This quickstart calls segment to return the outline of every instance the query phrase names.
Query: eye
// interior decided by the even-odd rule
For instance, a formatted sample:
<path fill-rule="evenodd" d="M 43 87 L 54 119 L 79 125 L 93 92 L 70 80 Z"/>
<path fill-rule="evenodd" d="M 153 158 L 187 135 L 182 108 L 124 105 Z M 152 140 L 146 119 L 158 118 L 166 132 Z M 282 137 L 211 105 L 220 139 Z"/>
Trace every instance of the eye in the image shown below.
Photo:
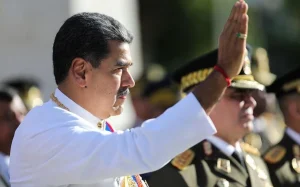
<path fill-rule="evenodd" d="M 115 73 L 122 73 L 123 69 L 123 68 L 120 67 L 120 68 L 115 69 L 114 72 Z"/>
<path fill-rule="evenodd" d="M 244 100 L 244 95 L 242 94 L 233 94 L 235 95 L 231 95 L 230 98 L 234 100 L 240 101 Z"/>

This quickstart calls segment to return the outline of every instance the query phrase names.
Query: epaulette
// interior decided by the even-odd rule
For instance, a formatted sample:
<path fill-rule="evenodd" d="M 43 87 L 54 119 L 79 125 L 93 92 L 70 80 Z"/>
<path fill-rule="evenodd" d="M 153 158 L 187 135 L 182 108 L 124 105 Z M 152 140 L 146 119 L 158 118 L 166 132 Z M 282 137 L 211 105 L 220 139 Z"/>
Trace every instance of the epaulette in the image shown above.
<path fill-rule="evenodd" d="M 242 142 L 246 143 L 259 150 L 262 146 L 262 140 L 259 134 L 251 132 L 251 133 L 248 134 L 244 136 L 243 140 L 244 138 L 244 141 Z"/>
<path fill-rule="evenodd" d="M 265 153 L 264 157 L 263 157 L 265 161 L 271 164 L 274 164 L 280 161 L 285 156 L 286 152 L 286 148 L 282 147 L 284 146 L 277 145 L 273 147 L 270 150 Z"/>
<path fill-rule="evenodd" d="M 245 152 L 256 156 L 260 156 L 260 153 L 258 149 L 254 147 L 247 143 L 243 142 L 240 143 L 240 144 L 243 151 L 245 151 Z"/>
<path fill-rule="evenodd" d="M 195 156 L 194 150 L 193 152 L 191 149 L 189 149 L 175 157 L 171 162 L 172 165 L 180 170 L 184 170 L 188 165 L 190 165 L 193 160 Z"/>

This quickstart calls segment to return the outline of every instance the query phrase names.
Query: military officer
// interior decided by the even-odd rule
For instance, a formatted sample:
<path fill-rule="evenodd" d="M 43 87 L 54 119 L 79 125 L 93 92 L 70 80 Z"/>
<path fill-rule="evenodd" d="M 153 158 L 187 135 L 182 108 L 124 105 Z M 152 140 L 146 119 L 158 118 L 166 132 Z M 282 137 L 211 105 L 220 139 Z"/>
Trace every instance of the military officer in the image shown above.
<path fill-rule="evenodd" d="M 277 79 L 274 83 L 267 87 L 267 91 L 275 93 L 277 98 L 285 120 L 286 128 L 283 137 L 279 143 L 273 146 L 268 150 L 266 152 L 263 157 L 266 162 L 269 169 L 270 173 L 274 186 L 291 187 L 296 187 L 300 186 L 300 127 L 299 123 L 300 115 L 300 81 L 300 68 L 298 68 L 293 71 L 288 73 L 280 78 Z"/>
<path fill-rule="evenodd" d="M 0 187 L 6 187 L 10 186 L 9 177 L 9 172 L 8 165 L 9 167 L 10 152 L 11 146 L 15 131 L 20 124 L 23 118 L 27 111 L 24 104 L 19 96 L 16 91 L 9 87 L 2 85 L 0 87 Z"/>
<path fill-rule="evenodd" d="M 248 143 L 259 149 L 262 154 L 271 146 L 279 142 L 282 136 L 284 129 L 284 123 L 281 115 L 277 115 L 280 113 L 279 105 L 278 107 L 275 96 L 272 94 L 267 94 L 265 90 L 263 91 L 257 90 L 254 91 L 252 96 L 256 100 L 257 104 L 254 110 L 254 117 L 255 117 L 253 122 L 254 126 L 253 132 L 244 137 L 244 140 Z M 265 86 L 269 86 L 276 78 L 276 76 L 270 72 L 269 61 L 267 51 L 263 48 L 260 47 L 253 50 L 252 61 L 252 72 L 255 80 Z"/>
<path fill-rule="evenodd" d="M 253 111 L 256 104 L 251 95 L 251 91 L 256 89 L 263 90 L 264 86 L 255 81 L 251 74 L 250 61 L 247 55 L 245 58 L 245 64 L 239 75 L 233 78 L 231 86 L 226 90 L 224 95 L 219 101 L 211 113 L 210 116 L 217 129 L 217 135 L 208 138 L 174 158 L 172 161 L 163 168 L 153 173 L 148 181 L 150 186 L 161 187 L 165 186 L 180 187 L 198 187 L 233 186 L 241 187 L 244 186 L 251 186 L 255 187 L 264 186 L 271 186 L 268 171 L 263 161 L 260 157 L 258 150 L 246 143 L 240 142 L 240 139 L 252 129 Z M 174 73 L 174 77 L 175 81 L 181 84 L 181 88 L 184 94 L 188 93 L 196 84 L 203 81 L 210 73 L 216 63 L 218 53 L 218 49 L 211 52 L 192 61 L 181 68 Z"/>

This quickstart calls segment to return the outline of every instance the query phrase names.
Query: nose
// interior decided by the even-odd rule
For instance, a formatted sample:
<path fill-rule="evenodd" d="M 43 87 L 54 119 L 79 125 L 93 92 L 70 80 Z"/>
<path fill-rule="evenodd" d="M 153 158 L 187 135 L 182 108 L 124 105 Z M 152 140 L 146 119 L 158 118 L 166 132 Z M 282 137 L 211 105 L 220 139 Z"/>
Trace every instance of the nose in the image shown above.
<path fill-rule="evenodd" d="M 245 108 L 250 108 L 248 107 L 255 108 L 257 104 L 255 100 L 252 96 L 251 94 L 247 94 L 246 96 L 245 94 L 244 100 L 245 104 L 244 105 Z"/>
<path fill-rule="evenodd" d="M 126 71 L 123 71 L 122 78 L 122 87 L 126 87 L 131 88 L 135 86 L 135 82 L 131 74 L 128 70 L 124 70 Z"/>

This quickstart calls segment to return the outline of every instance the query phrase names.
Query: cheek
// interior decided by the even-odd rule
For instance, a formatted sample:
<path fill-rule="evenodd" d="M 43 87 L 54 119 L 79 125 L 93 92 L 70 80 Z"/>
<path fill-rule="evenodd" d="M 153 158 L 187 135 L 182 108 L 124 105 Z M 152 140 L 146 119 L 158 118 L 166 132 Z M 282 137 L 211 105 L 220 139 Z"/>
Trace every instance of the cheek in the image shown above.
<path fill-rule="evenodd" d="M 106 75 L 108 76 L 103 76 L 96 78 L 98 79 L 94 81 L 96 84 L 97 96 L 98 95 L 115 96 L 118 90 L 119 90 L 120 84 L 120 76 L 114 75 Z"/>
<path fill-rule="evenodd" d="M 225 115 L 227 120 L 233 123 L 234 123 L 234 121 L 238 120 L 240 113 L 240 108 L 239 103 L 235 102 L 231 102 L 233 101 L 229 102 L 224 102 L 223 107 L 224 115 Z"/>

